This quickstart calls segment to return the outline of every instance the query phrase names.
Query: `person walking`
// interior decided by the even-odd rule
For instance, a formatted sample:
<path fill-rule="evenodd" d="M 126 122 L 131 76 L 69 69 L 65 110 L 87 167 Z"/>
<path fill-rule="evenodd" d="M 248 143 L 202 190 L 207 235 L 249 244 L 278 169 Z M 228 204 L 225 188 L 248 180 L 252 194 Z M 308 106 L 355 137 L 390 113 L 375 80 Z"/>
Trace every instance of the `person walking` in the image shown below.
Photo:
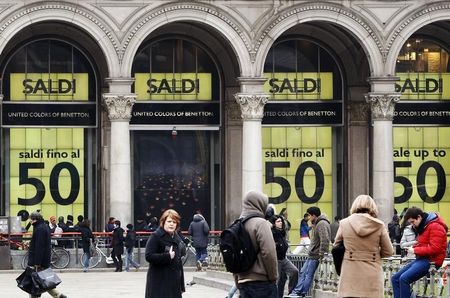
<path fill-rule="evenodd" d="M 111 245 L 113 249 L 112 250 L 111 255 L 113 260 L 116 267 L 115 272 L 122 272 L 123 261 L 122 260 L 122 256 L 124 248 L 124 231 L 121 227 L 121 223 L 119 220 L 115 220 L 114 223 L 114 229 L 112 235 L 112 240 Z"/>
<path fill-rule="evenodd" d="M 331 242 L 334 243 L 337 232 L 339 228 L 340 220 L 342 219 L 341 216 L 337 215 L 334 218 L 334 222 L 330 224 L 331 238 Z"/>
<path fill-rule="evenodd" d="M 411 289 L 410 284 L 418 280 L 428 274 L 431 263 L 433 262 L 437 268 L 441 267 L 446 255 L 448 227 L 440 216 L 433 212 L 427 213 L 416 207 L 411 207 L 406 212 L 403 219 L 413 226 L 417 234 L 417 243 L 408 248 L 408 253 L 415 253 L 416 259 L 406 265 L 393 275 L 391 279 L 393 290 L 393 298 L 409 298 L 411 294 Z"/>
<path fill-rule="evenodd" d="M 147 242 L 145 252 L 145 257 L 149 265 L 146 282 L 146 289 L 145 298 L 180 298 L 185 291 L 183 266 L 181 260 L 180 244 L 182 241 L 177 232 L 180 224 L 180 216 L 174 209 L 168 209 L 160 216 L 160 224 L 158 228 L 150 237 Z"/>
<path fill-rule="evenodd" d="M 264 218 L 268 205 L 268 196 L 258 191 L 252 190 L 245 194 L 242 204 L 242 210 L 240 218 L 246 218 L 250 216 L 257 216 L 248 219 L 245 223 L 244 228 L 248 233 L 252 242 L 254 249 L 258 252 L 256 261 L 248 271 L 241 273 L 235 274 L 235 281 L 238 287 L 241 298 L 277 298 L 277 290 L 276 283 L 278 276 L 278 269 L 276 249 L 271 230 L 271 224 Z"/>
<path fill-rule="evenodd" d="M 138 263 L 133 260 L 133 252 L 136 241 L 136 233 L 133 228 L 134 228 L 132 224 L 127 224 L 126 229 L 127 227 L 127 233 L 125 239 L 126 256 L 125 261 L 125 269 L 128 273 L 130 265 L 132 265 L 137 270 L 140 266 Z"/>
<path fill-rule="evenodd" d="M 287 276 L 289 277 L 288 292 L 291 292 L 294 287 L 296 286 L 298 278 L 298 269 L 293 264 L 286 256 L 289 246 L 286 237 L 285 221 L 281 215 L 275 215 L 272 221 L 272 232 L 276 247 L 277 256 L 278 262 L 278 275 L 277 288 L 278 298 L 282 298 L 284 294 L 284 290 Z"/>
<path fill-rule="evenodd" d="M 401 253 L 400 243 L 402 235 L 401 234 L 400 220 L 398 216 L 394 215 L 391 222 L 388 223 L 388 229 L 389 235 L 391 242 L 394 246 L 395 254 L 400 255 Z"/>
<path fill-rule="evenodd" d="M 308 208 L 307 212 L 310 216 L 314 231 L 314 235 L 311 241 L 308 252 L 308 258 L 303 265 L 299 275 L 297 284 L 288 297 L 305 297 L 309 290 L 313 282 L 313 278 L 320 261 L 329 250 L 330 240 L 330 223 L 326 216 L 322 214 L 320 208 L 314 206 Z"/>
<path fill-rule="evenodd" d="M 193 216 L 193 220 L 190 224 L 188 230 L 189 235 L 193 238 L 193 244 L 192 244 L 195 249 L 196 253 L 196 261 L 197 271 L 201 271 L 203 264 L 207 265 L 206 262 L 207 254 L 208 238 L 210 229 L 208 224 L 205 219 L 202 215 L 198 213 Z"/>
<path fill-rule="evenodd" d="M 373 199 L 368 195 L 359 195 L 353 202 L 350 211 L 351 215 L 340 221 L 340 225 L 335 240 L 335 246 L 343 242 L 345 250 L 338 287 L 338 297 L 370 297 L 377 298 L 385 296 L 383 287 L 384 283 L 382 264 L 381 259 L 392 255 L 394 251 L 387 231 L 384 222 L 378 219 L 378 209 Z M 369 282 L 357 282 L 359 281 L 371 281 Z"/>
<path fill-rule="evenodd" d="M 28 266 L 33 267 L 33 270 L 40 271 L 46 269 L 50 267 L 51 255 L 51 236 L 49 227 L 45 223 L 41 214 L 35 211 L 31 213 L 30 218 L 33 229 L 32 237 L 29 245 Z M 61 293 L 55 288 L 47 291 L 52 297 L 59 298 L 67 298 L 67 296 Z M 30 298 L 40 297 L 40 295 L 38 296 L 30 295 Z"/>
<path fill-rule="evenodd" d="M 85 258 L 84 260 L 83 258 L 83 272 L 87 272 L 89 268 L 91 255 L 91 245 L 95 238 L 90 227 L 90 221 L 87 219 L 83 219 L 83 220 L 78 226 L 79 230 L 81 234 L 81 243 L 83 250 Z"/>

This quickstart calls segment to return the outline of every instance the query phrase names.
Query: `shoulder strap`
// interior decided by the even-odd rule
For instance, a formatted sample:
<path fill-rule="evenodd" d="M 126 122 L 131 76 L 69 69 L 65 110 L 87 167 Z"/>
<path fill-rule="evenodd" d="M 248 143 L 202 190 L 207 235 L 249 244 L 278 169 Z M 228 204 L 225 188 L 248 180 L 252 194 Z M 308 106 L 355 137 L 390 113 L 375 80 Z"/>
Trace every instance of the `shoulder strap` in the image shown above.
<path fill-rule="evenodd" d="M 250 215 L 248 216 L 244 218 L 245 217 L 240 218 L 242 222 L 243 225 L 247 220 L 248 220 L 255 217 L 259 217 L 262 218 L 261 216 L 257 215 Z"/>
<path fill-rule="evenodd" d="M 239 218 L 242 220 L 242 224 L 244 225 L 246 221 L 252 218 L 258 217 L 260 218 L 264 218 L 258 215 L 248 215 L 250 216 L 243 218 Z M 260 250 L 259 245 L 256 251 L 256 254 L 258 254 Z"/>

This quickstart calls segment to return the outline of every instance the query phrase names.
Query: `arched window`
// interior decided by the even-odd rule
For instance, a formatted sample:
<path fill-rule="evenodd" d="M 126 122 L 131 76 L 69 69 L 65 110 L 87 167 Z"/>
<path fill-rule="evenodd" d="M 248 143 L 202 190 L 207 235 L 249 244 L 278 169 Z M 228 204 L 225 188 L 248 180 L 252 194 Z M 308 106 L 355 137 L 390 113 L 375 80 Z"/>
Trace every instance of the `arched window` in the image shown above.
<path fill-rule="evenodd" d="M 84 53 L 74 45 L 64 40 L 47 38 L 28 42 L 13 52 L 6 62 L 2 71 L 2 91 L 4 96 L 2 106 L 2 129 L 4 146 L 3 157 L 4 163 L 2 177 L 5 185 L 9 185 L 3 191 L 11 216 L 20 215 L 25 224 L 27 214 L 39 209 L 45 218 L 55 215 L 65 217 L 82 215 L 92 218 L 93 210 L 89 207 L 96 195 L 96 175 L 92 170 L 96 165 L 96 133 L 97 119 L 97 79 L 93 65 Z"/>

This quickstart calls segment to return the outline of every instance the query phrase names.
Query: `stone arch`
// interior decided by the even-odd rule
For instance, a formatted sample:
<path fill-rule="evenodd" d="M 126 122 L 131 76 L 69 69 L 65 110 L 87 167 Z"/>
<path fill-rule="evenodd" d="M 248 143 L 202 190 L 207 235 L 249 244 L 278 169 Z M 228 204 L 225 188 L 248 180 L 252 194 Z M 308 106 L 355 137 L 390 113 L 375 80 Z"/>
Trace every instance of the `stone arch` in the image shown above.
<path fill-rule="evenodd" d="M 148 35 L 153 31 L 167 24 L 176 22 L 185 21 L 201 23 L 221 34 L 226 39 L 236 55 L 240 70 L 242 76 L 252 76 L 252 66 L 250 58 L 251 47 L 250 40 L 244 29 L 241 29 L 238 22 L 226 13 L 210 6 L 198 3 L 185 4 L 173 4 L 162 6 L 148 12 L 141 17 L 140 21 L 134 23 L 135 27 L 129 29 L 125 36 L 122 46 L 123 57 L 122 64 L 122 74 L 130 77 L 133 60 L 139 47 Z"/>
<path fill-rule="evenodd" d="M 437 3 L 433 5 L 425 4 L 414 11 L 400 23 L 398 25 L 389 36 L 386 46 L 386 50 L 388 54 L 386 58 L 386 73 L 393 75 L 395 74 L 396 60 L 401 49 L 408 38 L 421 28 L 432 23 L 440 21 L 450 21 L 450 3 L 445 2 L 443 3 Z"/>
<path fill-rule="evenodd" d="M 10 12 L 4 19 L 3 23 L 0 23 L 0 34 L 2 38 L 0 41 L 0 52 L 3 52 L 9 41 L 21 30 L 33 24 L 42 22 L 55 21 L 73 25 L 81 29 L 92 37 L 103 51 L 109 72 L 109 76 L 113 77 L 120 76 L 119 57 L 119 43 L 112 30 L 105 21 L 91 11 L 70 3 L 47 3 L 34 3 Z"/>
<path fill-rule="evenodd" d="M 293 7 L 281 12 L 273 19 L 271 23 L 259 31 L 258 37 L 255 47 L 257 53 L 255 66 L 257 74 L 262 74 L 264 63 L 270 47 L 285 31 L 294 26 L 302 23 L 320 21 L 335 24 L 351 32 L 358 41 L 368 57 L 368 61 L 372 76 L 382 75 L 384 70 L 382 57 L 383 45 L 382 40 L 376 33 L 375 26 L 368 22 L 364 17 L 346 9 L 345 7 L 327 3 L 310 4 L 312 3 Z"/>

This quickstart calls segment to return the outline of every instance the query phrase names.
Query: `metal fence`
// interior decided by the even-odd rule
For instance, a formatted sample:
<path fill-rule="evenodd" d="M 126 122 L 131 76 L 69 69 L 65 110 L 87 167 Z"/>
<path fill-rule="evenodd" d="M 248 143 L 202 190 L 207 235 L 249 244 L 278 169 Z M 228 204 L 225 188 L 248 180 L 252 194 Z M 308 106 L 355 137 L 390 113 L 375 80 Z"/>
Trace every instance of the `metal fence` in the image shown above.
<path fill-rule="evenodd" d="M 438 269 L 432 264 L 428 275 L 414 283 L 412 287 L 416 297 L 427 298 L 450 298 L 450 288 L 447 283 L 450 278 L 450 266 L 445 265 L 448 261 L 450 265 L 450 259 L 446 259 L 444 266 Z M 339 281 L 339 277 L 335 272 L 333 260 L 331 254 L 327 254 L 321 261 L 314 277 L 314 284 L 309 294 L 307 294 L 312 296 L 314 290 L 327 291 L 325 292 L 337 293 L 337 289 Z M 406 264 L 405 260 L 400 257 L 390 257 L 382 260 L 382 264 L 384 273 L 384 286 L 385 298 L 392 297 L 393 293 L 392 291 L 391 278 L 401 268 Z M 209 268 L 213 270 L 225 271 L 225 267 L 223 261 L 218 245 L 210 245 L 208 248 L 209 260 Z M 297 267 L 300 271 L 307 258 L 307 254 L 294 255 L 296 254 L 288 254 L 287 256 Z"/>

